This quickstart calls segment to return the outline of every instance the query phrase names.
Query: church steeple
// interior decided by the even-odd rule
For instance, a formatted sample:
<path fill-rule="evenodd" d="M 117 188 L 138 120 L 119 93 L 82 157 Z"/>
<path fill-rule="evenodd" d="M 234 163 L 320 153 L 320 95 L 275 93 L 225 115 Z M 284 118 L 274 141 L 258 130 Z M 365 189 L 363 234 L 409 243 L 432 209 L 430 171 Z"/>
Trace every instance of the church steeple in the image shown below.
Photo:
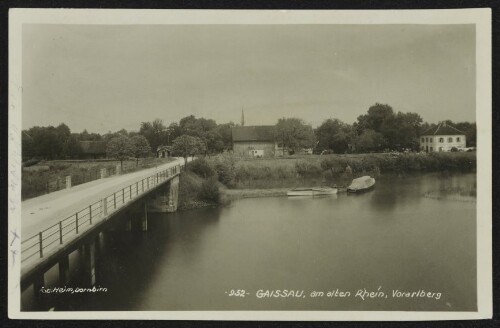
<path fill-rule="evenodd" d="M 244 126 L 245 121 L 244 120 L 244 112 L 242 107 L 241 118 L 241 126 Z"/>

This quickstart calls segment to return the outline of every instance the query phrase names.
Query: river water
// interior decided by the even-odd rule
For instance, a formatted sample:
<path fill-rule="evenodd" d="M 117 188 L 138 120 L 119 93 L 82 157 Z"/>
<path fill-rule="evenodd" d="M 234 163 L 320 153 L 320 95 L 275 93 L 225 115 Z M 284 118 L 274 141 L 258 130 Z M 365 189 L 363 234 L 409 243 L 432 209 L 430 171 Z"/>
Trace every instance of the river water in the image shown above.
<path fill-rule="evenodd" d="M 441 194 L 442 190 L 469 187 L 475 183 L 475 174 L 449 175 L 428 174 L 408 177 L 389 176 L 379 177 L 375 190 L 359 195 L 340 195 L 316 198 L 256 198 L 233 201 L 228 207 L 208 208 L 170 214 L 149 214 L 149 231 L 145 233 L 116 231 L 105 233 L 99 245 L 96 269 L 98 286 L 108 288 L 106 293 L 67 296 L 55 306 L 55 310 L 393 310 L 416 311 L 475 311 L 477 306 L 476 295 L 476 202 L 426 198 L 425 193 Z M 275 290 L 281 290 L 275 295 L 291 297 L 266 297 Z M 366 297 L 366 292 L 377 292 L 374 298 Z M 323 296 L 313 297 L 312 292 L 324 292 Z M 229 296 L 233 292 L 241 296 Z"/>

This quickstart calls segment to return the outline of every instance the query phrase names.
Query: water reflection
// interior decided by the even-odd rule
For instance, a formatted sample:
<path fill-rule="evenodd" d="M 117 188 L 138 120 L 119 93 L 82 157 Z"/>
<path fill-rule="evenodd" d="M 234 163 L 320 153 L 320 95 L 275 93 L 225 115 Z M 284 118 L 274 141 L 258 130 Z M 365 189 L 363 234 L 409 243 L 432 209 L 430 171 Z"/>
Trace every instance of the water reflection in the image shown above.
<path fill-rule="evenodd" d="M 446 176 L 426 175 L 401 177 L 380 176 L 374 191 L 358 195 L 341 194 L 314 198 L 293 197 L 244 199 L 222 208 L 209 208 L 171 214 L 150 215 L 148 233 L 126 233 L 119 231 L 106 233 L 99 245 L 97 284 L 107 287 L 110 292 L 105 295 L 70 297 L 55 310 L 382 310 L 472 311 L 476 309 L 476 223 L 474 203 L 443 201 L 423 197 L 427 191 L 471 184 L 475 182 L 475 175 Z M 425 290 L 442 292 L 442 299 L 377 299 L 362 301 L 357 298 L 330 299 L 312 298 L 301 299 L 257 298 L 255 292 L 262 289 L 324 290 L 340 289 L 354 292 L 362 287 L 374 291 L 380 286 L 389 294 L 393 290 Z M 244 289 L 253 294 L 243 298 L 227 297 L 230 289 Z"/>

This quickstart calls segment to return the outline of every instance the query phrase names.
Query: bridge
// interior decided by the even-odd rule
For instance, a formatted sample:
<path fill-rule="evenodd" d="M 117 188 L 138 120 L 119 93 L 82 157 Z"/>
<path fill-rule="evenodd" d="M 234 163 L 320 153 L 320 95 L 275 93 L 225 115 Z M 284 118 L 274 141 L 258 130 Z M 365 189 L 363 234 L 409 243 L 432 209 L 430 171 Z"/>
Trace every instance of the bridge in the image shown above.
<path fill-rule="evenodd" d="M 176 160 L 156 167 L 135 172 L 101 179 L 27 200 L 22 203 L 21 227 L 22 231 L 21 250 L 21 291 L 32 285 L 36 297 L 44 283 L 44 273 L 55 265 L 59 265 L 59 282 L 63 287 L 69 280 L 69 254 L 76 250 L 81 252 L 81 264 L 85 273 L 87 287 L 95 285 L 95 244 L 101 232 L 125 209 L 140 206 L 140 219 L 134 225 L 131 218 L 125 218 L 125 229 L 130 230 L 134 227 L 147 232 L 147 211 L 160 212 L 173 212 L 177 211 L 179 175 L 184 166 L 184 159 Z"/>

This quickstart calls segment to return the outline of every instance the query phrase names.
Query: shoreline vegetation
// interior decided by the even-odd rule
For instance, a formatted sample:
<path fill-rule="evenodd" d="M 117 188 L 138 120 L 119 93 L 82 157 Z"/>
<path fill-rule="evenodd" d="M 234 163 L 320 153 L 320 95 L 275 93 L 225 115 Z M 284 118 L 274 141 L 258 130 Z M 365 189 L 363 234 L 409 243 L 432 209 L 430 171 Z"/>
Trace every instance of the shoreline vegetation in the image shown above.
<path fill-rule="evenodd" d="M 268 158 L 252 159 L 238 158 L 230 154 L 223 154 L 211 157 L 198 158 L 189 164 L 186 171 L 182 172 L 179 200 L 179 209 L 184 210 L 202 207 L 224 205 L 234 199 L 260 197 L 285 196 L 288 189 L 298 187 L 331 186 L 347 186 L 354 178 L 365 175 L 377 177 L 384 174 L 395 174 L 402 175 L 419 173 L 442 172 L 456 173 L 454 172 L 470 173 L 476 171 L 476 152 L 450 152 L 445 153 L 354 154 L 336 155 L 309 155 L 285 158 Z M 462 201 L 475 201 L 476 193 L 476 185 L 466 189 L 451 189 L 434 191 L 426 193 L 424 197 L 439 199 L 448 199 Z"/>

